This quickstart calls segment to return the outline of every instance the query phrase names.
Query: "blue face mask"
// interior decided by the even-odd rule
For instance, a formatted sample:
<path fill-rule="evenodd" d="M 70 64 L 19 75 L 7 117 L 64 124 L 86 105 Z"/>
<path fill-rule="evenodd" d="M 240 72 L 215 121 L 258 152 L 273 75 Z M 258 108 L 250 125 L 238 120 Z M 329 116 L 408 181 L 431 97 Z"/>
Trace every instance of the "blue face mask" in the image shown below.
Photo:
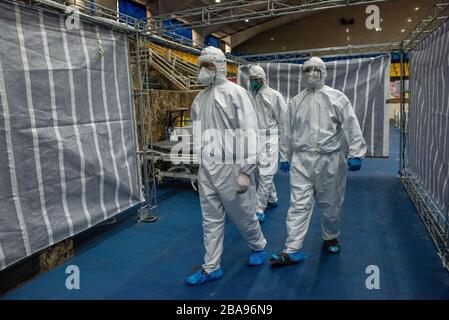
<path fill-rule="evenodd" d="M 255 79 L 251 79 L 250 82 L 251 89 L 256 92 L 262 87 L 263 83 L 258 83 Z"/>

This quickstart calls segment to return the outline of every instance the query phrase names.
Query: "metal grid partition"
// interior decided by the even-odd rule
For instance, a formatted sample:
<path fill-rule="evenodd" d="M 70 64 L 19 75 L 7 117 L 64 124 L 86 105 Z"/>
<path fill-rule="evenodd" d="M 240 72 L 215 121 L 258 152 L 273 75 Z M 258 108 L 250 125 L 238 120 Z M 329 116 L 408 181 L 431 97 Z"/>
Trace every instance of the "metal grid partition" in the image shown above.
<path fill-rule="evenodd" d="M 449 151 L 447 137 L 449 133 L 448 127 L 449 121 L 449 103 L 446 89 L 449 82 L 449 67 L 447 63 L 447 56 L 449 52 L 449 3 L 442 3 L 434 6 L 426 19 L 422 20 L 413 32 L 408 35 L 401 45 L 401 57 L 406 52 L 410 52 L 411 59 L 410 64 L 410 108 L 408 114 L 406 107 L 404 78 L 401 79 L 401 112 L 400 123 L 401 137 L 399 174 L 404 185 L 435 244 L 444 266 L 449 270 Z M 403 59 L 401 59 L 402 71 L 404 67 Z"/>

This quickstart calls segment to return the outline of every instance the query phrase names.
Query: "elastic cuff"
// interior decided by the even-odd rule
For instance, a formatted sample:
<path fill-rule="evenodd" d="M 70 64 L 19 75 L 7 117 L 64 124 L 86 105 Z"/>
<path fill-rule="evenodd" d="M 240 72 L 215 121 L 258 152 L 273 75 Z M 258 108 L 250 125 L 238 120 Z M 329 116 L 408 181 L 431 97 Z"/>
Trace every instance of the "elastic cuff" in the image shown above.
<path fill-rule="evenodd" d="M 328 241 L 328 240 L 332 240 L 338 238 L 340 235 L 340 230 L 338 233 L 334 234 L 322 235 L 323 240 Z"/>
<path fill-rule="evenodd" d="M 207 273 L 208 273 L 208 274 L 217 270 L 221 267 L 219 266 L 210 266 L 202 265 L 203 270 Z"/>
<path fill-rule="evenodd" d="M 251 244 L 250 243 L 248 244 L 251 249 L 251 250 L 255 251 L 259 251 L 264 250 L 267 244 L 267 242 L 265 238 L 263 239 L 263 243 L 261 247 L 255 247 Z"/>
<path fill-rule="evenodd" d="M 282 251 L 285 253 L 297 253 L 301 251 L 302 250 L 302 246 L 301 248 L 295 249 L 291 248 L 287 248 Z"/>

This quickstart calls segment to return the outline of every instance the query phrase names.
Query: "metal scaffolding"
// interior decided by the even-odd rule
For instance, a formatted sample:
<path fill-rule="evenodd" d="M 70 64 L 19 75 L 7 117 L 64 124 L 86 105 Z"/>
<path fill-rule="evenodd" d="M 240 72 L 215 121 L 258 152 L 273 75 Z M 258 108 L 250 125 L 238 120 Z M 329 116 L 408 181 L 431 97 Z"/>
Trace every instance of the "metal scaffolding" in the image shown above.
<path fill-rule="evenodd" d="M 333 58 L 341 56 L 371 54 L 378 54 L 394 52 L 398 52 L 400 49 L 400 43 L 378 43 L 380 44 L 360 45 L 351 45 L 338 47 L 320 48 L 303 50 L 293 51 L 279 52 L 263 54 L 245 55 L 239 57 L 243 59 L 247 62 L 261 62 L 265 61 L 274 62 L 288 62 L 308 59 L 312 56 L 319 56 L 323 58 Z"/>
<path fill-rule="evenodd" d="M 448 19 L 449 15 L 449 3 L 435 4 L 432 9 L 429 13 L 427 17 L 419 22 L 415 29 L 410 33 L 407 36 L 402 43 L 402 47 L 403 51 L 411 51 L 446 20 Z"/>
<path fill-rule="evenodd" d="M 141 206 L 139 210 L 139 221 L 144 222 L 156 222 L 157 216 L 151 214 L 157 207 L 157 195 L 154 162 L 147 155 L 148 151 L 152 151 L 153 144 L 151 131 L 152 129 L 152 111 L 149 93 L 149 76 L 150 56 L 148 53 L 149 49 L 146 44 L 146 41 L 136 32 L 135 36 L 129 39 L 131 43 L 129 68 L 134 71 L 134 77 L 132 77 L 132 94 L 134 105 L 134 110 L 139 111 L 138 117 L 136 117 L 138 133 L 138 149 L 137 153 L 140 161 L 139 168 L 140 185 L 142 189 L 145 201 Z M 148 119 L 145 118 L 148 113 Z M 147 132 L 151 133 L 148 136 Z"/>
<path fill-rule="evenodd" d="M 438 207 L 428 193 L 420 183 L 410 166 L 408 160 L 408 145 L 409 131 L 406 111 L 405 94 L 404 63 L 404 54 L 414 50 L 421 43 L 441 25 L 449 19 L 449 3 L 435 4 L 427 17 L 419 22 L 414 31 L 409 34 L 401 44 L 401 70 L 400 115 L 400 157 L 399 176 L 406 190 L 413 202 L 425 226 L 436 245 L 438 254 L 442 260 L 443 266 L 449 270 L 449 208 L 444 212 Z"/>
<path fill-rule="evenodd" d="M 237 0 L 203 7 L 168 13 L 154 17 L 154 22 L 153 29 L 156 31 L 163 29 L 167 31 L 173 31 L 179 28 L 191 27 L 192 28 L 223 24 L 241 21 L 248 19 L 254 20 L 271 18 L 279 16 L 323 10 L 358 5 L 384 2 L 390 0 L 307 0 L 295 1 L 299 4 L 290 4 L 291 1 L 281 0 Z M 177 19 L 183 22 L 181 25 L 164 28 L 162 21 L 166 19 Z"/>

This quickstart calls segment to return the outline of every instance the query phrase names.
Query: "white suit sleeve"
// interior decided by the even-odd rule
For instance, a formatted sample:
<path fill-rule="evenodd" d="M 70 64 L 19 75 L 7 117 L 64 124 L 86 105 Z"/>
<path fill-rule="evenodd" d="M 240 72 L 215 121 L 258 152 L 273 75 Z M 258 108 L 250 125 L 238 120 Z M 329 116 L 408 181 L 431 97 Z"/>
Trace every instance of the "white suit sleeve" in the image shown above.
<path fill-rule="evenodd" d="M 291 158 L 292 154 L 292 137 L 293 133 L 292 124 L 292 111 L 293 105 L 291 100 L 287 107 L 285 112 L 283 121 L 279 123 L 280 141 L 280 147 L 281 162 L 289 162 Z"/>
<path fill-rule="evenodd" d="M 257 117 L 253 100 L 245 89 L 234 94 L 234 104 L 236 108 L 237 126 L 236 135 L 237 141 L 243 142 L 241 141 L 247 140 L 248 149 L 244 153 L 243 157 L 244 163 L 240 163 L 240 171 L 248 175 L 252 175 L 256 167 L 257 153 L 257 144 L 258 126 Z"/>
<path fill-rule="evenodd" d="M 198 118 L 199 105 L 197 100 L 200 94 L 194 99 L 190 111 L 190 118 L 192 122 L 193 131 L 193 146 L 198 162 L 201 162 L 201 133 L 202 135 L 201 128 L 201 122 Z"/>
<path fill-rule="evenodd" d="M 276 99 L 273 105 L 272 106 L 273 110 L 273 114 L 278 125 L 279 130 L 278 135 L 279 133 L 279 145 L 283 144 L 282 143 L 282 134 L 281 129 L 285 120 L 286 110 L 287 112 L 287 106 L 285 101 L 282 95 L 278 94 L 275 98 Z M 288 156 L 286 152 L 281 147 L 279 151 L 280 153 L 280 161 L 283 162 L 287 162 L 288 160 Z"/>
<path fill-rule="evenodd" d="M 340 120 L 342 125 L 342 129 L 346 138 L 347 143 L 349 147 L 349 158 L 353 158 L 356 157 L 360 158 L 364 158 L 366 153 L 366 144 L 361 130 L 360 125 L 356 116 L 353 108 L 350 102 L 347 97 L 343 95 L 339 100 L 340 108 Z"/>

